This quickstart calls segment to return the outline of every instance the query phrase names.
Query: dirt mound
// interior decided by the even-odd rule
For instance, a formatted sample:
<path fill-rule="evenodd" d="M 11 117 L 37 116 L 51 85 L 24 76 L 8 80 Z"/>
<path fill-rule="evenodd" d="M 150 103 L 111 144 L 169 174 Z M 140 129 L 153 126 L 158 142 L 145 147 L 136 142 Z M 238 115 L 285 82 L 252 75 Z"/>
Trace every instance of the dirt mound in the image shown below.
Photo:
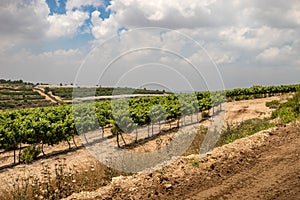
<path fill-rule="evenodd" d="M 215 149 L 210 153 L 204 156 L 194 155 L 181 158 L 171 165 L 156 172 L 148 173 L 144 173 L 132 176 L 115 178 L 110 185 L 99 189 L 93 192 L 83 192 L 80 194 L 74 194 L 67 199 L 300 199 L 300 123 L 295 123 L 284 126 L 276 127 L 236 141 L 230 144 Z"/>

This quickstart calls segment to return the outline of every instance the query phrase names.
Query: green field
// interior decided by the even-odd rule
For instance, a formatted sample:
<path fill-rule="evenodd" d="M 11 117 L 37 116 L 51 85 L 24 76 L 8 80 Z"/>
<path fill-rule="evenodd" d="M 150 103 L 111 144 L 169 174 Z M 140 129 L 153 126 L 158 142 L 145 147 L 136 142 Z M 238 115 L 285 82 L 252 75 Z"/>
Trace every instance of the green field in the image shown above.
<path fill-rule="evenodd" d="M 76 94 L 80 94 L 75 96 L 78 97 L 99 96 L 123 95 L 121 94 L 162 94 L 166 93 L 164 91 L 144 89 L 140 89 L 128 88 L 124 87 L 124 88 L 119 87 L 115 88 L 111 87 L 97 87 L 93 88 L 83 87 L 82 88 L 78 87 L 76 89 L 75 87 Z M 48 92 L 52 91 L 52 94 L 60 97 L 65 100 L 71 100 L 73 96 L 73 92 L 74 88 L 72 87 L 45 87 L 45 91 Z"/>

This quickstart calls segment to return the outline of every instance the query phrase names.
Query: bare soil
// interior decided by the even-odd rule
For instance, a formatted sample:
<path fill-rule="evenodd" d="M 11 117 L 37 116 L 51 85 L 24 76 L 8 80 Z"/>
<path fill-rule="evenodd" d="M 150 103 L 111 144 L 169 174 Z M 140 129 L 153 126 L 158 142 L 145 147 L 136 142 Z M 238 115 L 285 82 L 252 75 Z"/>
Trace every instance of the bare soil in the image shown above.
<path fill-rule="evenodd" d="M 278 101 L 283 102 L 285 101 L 293 96 L 293 94 L 286 94 L 281 96 L 276 96 L 265 98 L 259 99 L 245 100 L 237 101 L 226 103 L 226 108 L 225 106 L 226 114 L 226 119 L 229 124 L 236 123 L 247 120 L 248 119 L 255 118 L 257 117 L 262 118 L 270 116 L 273 110 L 265 106 L 265 103 L 274 100 L 280 100 Z"/>
<path fill-rule="evenodd" d="M 36 86 L 32 89 L 35 91 L 39 92 L 40 95 L 45 96 L 45 99 L 51 101 L 53 103 L 60 103 L 58 102 L 70 103 L 73 101 L 71 100 L 65 100 L 63 99 L 59 96 L 53 94 L 52 91 L 49 91 L 46 95 L 45 90 L 45 88 L 44 87 L 39 85 L 40 86 Z"/>
<path fill-rule="evenodd" d="M 300 123 L 294 123 L 288 125 L 276 127 L 236 141 L 230 144 L 215 149 L 204 156 L 192 155 L 178 159 L 175 163 L 158 171 L 149 173 L 143 173 L 126 177 L 118 177 L 113 179 L 112 183 L 93 192 L 83 192 L 79 194 L 74 194 L 66 199 L 285 199 L 300 199 Z"/>
<path fill-rule="evenodd" d="M 57 103 L 57 101 L 52 98 L 47 94 L 45 92 L 44 88 L 40 87 L 36 86 L 38 87 L 34 87 L 33 90 L 34 91 L 38 92 L 40 95 L 45 97 L 45 100 L 51 101 L 53 103 Z"/>

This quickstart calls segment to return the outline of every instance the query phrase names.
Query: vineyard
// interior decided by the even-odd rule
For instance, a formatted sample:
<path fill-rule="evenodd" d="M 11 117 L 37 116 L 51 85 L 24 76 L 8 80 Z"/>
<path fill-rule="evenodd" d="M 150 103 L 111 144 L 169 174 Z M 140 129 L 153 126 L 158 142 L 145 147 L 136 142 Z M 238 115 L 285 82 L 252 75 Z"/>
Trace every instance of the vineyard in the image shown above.
<path fill-rule="evenodd" d="M 33 108 L 9 111 L 4 111 L 0 113 L 0 151 L 14 151 L 14 163 L 19 158 L 18 162 L 25 162 L 24 153 L 29 151 L 38 153 L 37 145 L 43 154 L 43 146 L 48 145 L 52 146 L 63 141 L 70 142 L 76 135 L 101 128 L 102 130 L 107 126 L 111 127 L 111 135 L 117 137 L 117 144 L 120 148 L 119 138 L 124 133 L 131 133 L 138 127 L 149 126 L 162 123 L 160 121 L 172 122 L 177 121 L 178 126 L 181 120 L 184 122 L 186 116 L 197 114 L 197 121 L 209 110 L 217 106 L 221 106 L 227 97 L 227 101 L 258 98 L 286 93 L 295 92 L 299 89 L 299 85 L 290 85 L 286 86 L 269 86 L 265 87 L 257 86 L 250 88 L 229 90 L 224 92 L 197 92 L 194 94 L 171 94 L 167 96 L 137 98 L 125 99 L 110 101 L 100 101 L 70 105 L 61 105 L 50 107 Z"/>
<path fill-rule="evenodd" d="M 24 82 L 21 80 L 15 81 L 0 79 L 0 110 L 9 110 L 40 107 L 51 106 L 61 103 L 70 103 L 72 100 L 74 87 L 75 89 L 76 87 L 77 97 L 103 96 L 107 96 L 129 94 L 159 95 L 168 94 L 168 93 L 164 91 L 144 89 L 137 89 L 125 87 L 119 87 L 115 88 L 111 87 L 103 87 L 99 86 L 95 87 L 86 87 L 62 86 L 54 86 L 46 84 L 36 84 Z"/>
<path fill-rule="evenodd" d="M 77 97 L 99 96 L 123 95 L 124 94 L 164 94 L 165 92 L 166 91 L 153 90 L 149 90 L 145 88 L 143 89 L 126 88 L 119 87 L 115 88 L 111 87 L 76 87 L 76 90 L 79 95 Z M 51 87 L 45 86 L 47 87 L 44 87 L 46 93 L 50 92 L 54 95 L 58 96 L 65 100 L 71 100 L 73 96 L 73 87 Z"/>
<path fill-rule="evenodd" d="M 1 84 L 0 87 L 0 110 L 14 109 L 18 109 L 32 107 L 38 107 L 51 105 L 51 103 L 45 99 L 45 97 L 40 95 L 38 92 L 34 91 L 34 89 L 32 85 L 28 84 L 21 84 L 18 82 L 19 83 Z"/>

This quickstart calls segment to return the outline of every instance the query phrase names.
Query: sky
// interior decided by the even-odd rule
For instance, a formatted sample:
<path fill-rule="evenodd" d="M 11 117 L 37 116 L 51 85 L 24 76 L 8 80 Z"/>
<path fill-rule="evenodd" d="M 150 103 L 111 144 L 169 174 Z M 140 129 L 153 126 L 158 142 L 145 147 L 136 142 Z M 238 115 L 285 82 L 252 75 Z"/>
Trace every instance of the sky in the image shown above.
<path fill-rule="evenodd" d="M 22 79 L 33 83 L 67 84 L 71 83 L 83 85 L 121 86 L 140 87 L 154 87 L 172 90 L 202 90 L 227 89 L 241 87 L 249 87 L 255 85 L 276 85 L 300 83 L 300 1 L 296 0 L 283 1 L 275 0 L 172 0 L 117 0 L 0 0 L 0 65 L 1 73 L 0 78 L 9 79 Z"/>

